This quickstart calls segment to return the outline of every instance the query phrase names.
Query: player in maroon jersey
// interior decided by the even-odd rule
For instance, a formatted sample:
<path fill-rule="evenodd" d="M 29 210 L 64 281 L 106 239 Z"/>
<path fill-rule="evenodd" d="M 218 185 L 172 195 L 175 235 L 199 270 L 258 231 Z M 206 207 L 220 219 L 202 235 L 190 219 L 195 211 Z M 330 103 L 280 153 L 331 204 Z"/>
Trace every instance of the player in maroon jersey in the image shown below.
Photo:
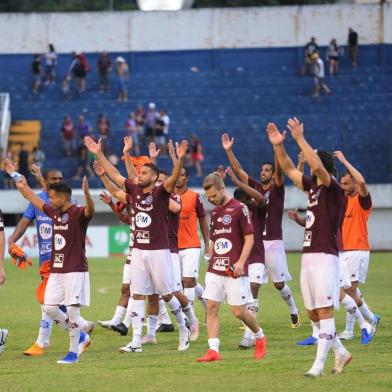
<path fill-rule="evenodd" d="M 319 323 L 319 330 L 316 358 L 311 368 L 304 376 L 311 377 L 318 377 L 322 375 L 326 359 L 331 346 L 335 353 L 335 362 L 334 373 L 341 373 L 343 369 L 351 360 L 351 355 L 344 347 L 336 334 L 334 315 L 334 308 L 339 308 L 339 268 L 338 251 L 336 238 L 345 203 L 343 188 L 333 176 L 335 169 L 333 154 L 323 151 L 314 151 L 304 138 L 303 125 L 295 118 L 289 119 L 287 125 L 293 138 L 300 148 L 311 171 L 311 177 L 304 174 L 296 168 L 286 152 L 284 146 L 286 132 L 280 133 L 275 124 L 270 123 L 267 127 L 267 133 L 270 141 L 273 145 L 279 162 L 284 172 L 294 183 L 297 187 L 308 193 L 308 204 L 303 245 L 303 253 L 301 263 L 301 289 L 308 316 L 314 323 Z"/>
<path fill-rule="evenodd" d="M 222 144 L 234 173 L 238 176 L 241 181 L 260 192 L 265 197 L 266 209 L 266 216 L 265 225 L 262 230 L 264 251 L 265 255 L 265 273 L 263 279 L 263 283 L 268 282 L 268 275 L 290 310 L 291 324 L 292 329 L 300 327 L 300 317 L 290 288 L 286 282 L 292 279 L 288 269 L 287 262 L 282 235 L 282 219 L 284 207 L 284 197 L 285 193 L 284 178 L 281 168 L 275 157 L 275 165 L 270 162 L 266 162 L 261 165 L 260 182 L 252 178 L 245 172 L 236 158 L 233 151 L 234 138 L 230 139 L 229 135 L 226 133 L 222 135 Z"/>
<path fill-rule="evenodd" d="M 260 361 L 266 354 L 266 338 L 256 319 L 246 306 L 252 299 L 248 275 L 248 258 L 254 243 L 254 230 L 249 211 L 245 205 L 229 197 L 225 190 L 223 181 L 218 173 L 211 173 L 204 179 L 203 186 L 208 200 L 215 206 L 211 212 L 210 231 L 210 249 L 212 254 L 205 280 L 206 286 L 203 296 L 207 301 L 207 325 L 209 349 L 205 355 L 197 359 L 198 362 L 208 362 L 220 360 L 219 347 L 219 311 L 220 305 L 226 298 L 234 316 L 238 318 L 253 331 L 256 340 L 254 358 Z"/>

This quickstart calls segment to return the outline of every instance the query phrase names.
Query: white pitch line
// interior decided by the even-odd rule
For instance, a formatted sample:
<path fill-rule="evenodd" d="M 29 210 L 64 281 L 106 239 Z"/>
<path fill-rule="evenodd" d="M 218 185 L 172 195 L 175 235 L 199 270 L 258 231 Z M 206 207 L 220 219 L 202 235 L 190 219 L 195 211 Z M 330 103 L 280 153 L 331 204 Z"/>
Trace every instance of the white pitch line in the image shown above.
<path fill-rule="evenodd" d="M 103 287 L 102 288 L 98 288 L 98 293 L 105 294 L 107 294 L 109 292 L 107 288 Z"/>

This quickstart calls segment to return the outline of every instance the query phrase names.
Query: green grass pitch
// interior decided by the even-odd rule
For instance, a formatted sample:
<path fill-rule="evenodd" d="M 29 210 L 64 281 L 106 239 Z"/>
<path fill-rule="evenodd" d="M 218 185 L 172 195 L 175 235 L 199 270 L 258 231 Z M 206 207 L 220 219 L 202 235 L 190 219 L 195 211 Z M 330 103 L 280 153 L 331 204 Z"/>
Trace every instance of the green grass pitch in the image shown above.
<path fill-rule="evenodd" d="M 37 264 L 26 271 L 19 271 L 7 261 L 7 282 L 0 290 L 0 326 L 10 331 L 5 353 L 0 358 L 0 391 L 210 391 L 388 391 L 392 390 L 392 331 L 391 308 L 391 277 L 392 253 L 372 253 L 367 285 L 362 289 L 369 305 L 383 316 L 375 340 L 368 346 L 360 346 L 358 329 L 356 329 L 356 340 L 344 343 L 353 355 L 353 360 L 342 375 L 336 376 L 329 374 L 333 367 L 333 354 L 329 355 L 324 377 L 315 381 L 302 376 L 311 366 L 315 353 L 315 347 L 297 347 L 295 342 L 309 335 L 311 329 L 304 313 L 299 287 L 300 255 L 289 254 L 289 268 L 294 279 L 290 284 L 304 322 L 298 330 L 289 329 L 290 323 L 288 309 L 271 283 L 262 288 L 260 294 L 261 304 L 260 321 L 268 340 L 267 357 L 262 361 L 253 361 L 251 351 L 241 351 L 237 348 L 242 333 L 239 322 L 233 318 L 227 305 L 221 307 L 221 362 L 205 364 L 196 363 L 195 358 L 204 354 L 207 348 L 206 330 L 202 325 L 200 338 L 185 352 L 177 352 L 177 332 L 172 334 L 158 334 L 158 345 L 145 347 L 142 354 L 120 354 L 117 348 L 129 342 L 129 337 L 122 337 L 97 325 L 92 337 L 92 343 L 76 365 L 66 366 L 57 365 L 56 361 L 64 355 L 68 347 L 68 335 L 55 325 L 52 336 L 52 348 L 42 357 L 24 357 L 21 352 L 36 340 L 40 314 L 39 306 L 35 299 L 34 290 L 38 282 Z M 90 259 L 91 306 L 83 311 L 84 317 L 91 320 L 110 319 L 118 299 L 122 275 L 122 258 L 117 257 L 108 259 Z M 341 309 L 337 314 L 337 331 L 342 330 L 345 314 Z M 203 321 L 204 315 L 201 306 L 197 304 L 198 317 Z"/>

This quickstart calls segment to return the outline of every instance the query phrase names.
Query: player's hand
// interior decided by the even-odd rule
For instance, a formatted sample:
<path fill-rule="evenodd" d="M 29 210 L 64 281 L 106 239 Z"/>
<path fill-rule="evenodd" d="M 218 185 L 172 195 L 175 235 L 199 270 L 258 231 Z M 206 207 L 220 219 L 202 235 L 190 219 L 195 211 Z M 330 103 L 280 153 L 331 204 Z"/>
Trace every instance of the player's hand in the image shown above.
<path fill-rule="evenodd" d="M 105 171 L 103 167 L 99 161 L 95 160 L 93 163 L 93 167 L 96 174 L 96 175 L 101 177 L 102 176 L 105 174 Z"/>
<path fill-rule="evenodd" d="M 269 140 L 271 144 L 275 146 L 283 143 L 286 137 L 286 131 L 282 132 L 282 133 L 278 130 L 277 126 L 273 123 L 268 123 L 267 125 L 267 129 L 266 129 Z"/>
<path fill-rule="evenodd" d="M 184 158 L 185 155 L 188 148 L 188 143 L 186 140 L 182 140 L 180 144 L 176 142 L 176 152 L 178 159 L 180 159 Z"/>
<path fill-rule="evenodd" d="M 23 175 L 20 180 L 16 182 L 14 182 L 15 185 L 17 189 L 23 190 L 24 189 L 28 187 L 28 184 L 26 179 Z"/>
<path fill-rule="evenodd" d="M 16 171 L 16 166 L 10 160 L 6 159 L 4 159 L 3 164 L 3 168 L 9 175 L 13 172 Z"/>
<path fill-rule="evenodd" d="M 39 178 L 42 177 L 41 169 L 40 168 L 38 165 L 32 164 L 31 169 L 31 173 L 35 178 Z"/>
<path fill-rule="evenodd" d="M 123 154 L 126 154 L 131 151 L 132 147 L 132 138 L 129 136 L 127 136 L 123 138 L 124 144 L 123 150 Z"/>
<path fill-rule="evenodd" d="M 221 138 L 222 142 L 222 145 L 225 151 L 230 150 L 232 147 L 234 143 L 234 137 L 230 139 L 228 133 L 224 133 Z"/>
<path fill-rule="evenodd" d="M 86 176 L 84 176 L 82 182 L 82 189 L 84 193 L 84 194 L 88 194 L 89 192 L 89 184 Z"/>
<path fill-rule="evenodd" d="M 299 216 L 297 210 L 288 210 L 287 214 L 289 219 L 296 221 L 297 221 L 297 220 Z"/>
<path fill-rule="evenodd" d="M 216 171 L 219 175 L 223 181 L 224 181 L 224 180 L 226 176 L 226 172 L 223 166 L 224 165 L 219 165 Z"/>
<path fill-rule="evenodd" d="M 234 271 L 233 274 L 235 278 L 237 278 L 244 275 L 244 266 L 242 262 L 237 261 L 233 266 L 234 267 Z"/>
<path fill-rule="evenodd" d="M 306 162 L 304 155 L 302 151 L 301 150 L 298 154 L 298 161 L 299 163 L 304 165 Z"/>
<path fill-rule="evenodd" d="M 288 121 L 287 126 L 290 131 L 292 136 L 294 140 L 297 140 L 303 137 L 304 129 L 303 124 L 296 118 L 290 118 Z"/>
<path fill-rule="evenodd" d="M 5 282 L 6 278 L 5 269 L 4 271 L 4 266 L 2 265 L 0 265 L 0 286 L 2 286 Z"/>
<path fill-rule="evenodd" d="M 157 149 L 156 146 L 155 142 L 150 142 L 149 147 L 148 145 L 149 153 L 150 160 L 156 160 L 159 155 L 160 151 L 160 149 Z"/>
<path fill-rule="evenodd" d="M 84 141 L 85 145 L 89 151 L 97 155 L 99 153 L 102 151 L 101 148 L 101 137 L 98 141 L 98 143 L 94 141 L 91 137 L 87 136 L 85 138 L 84 136 Z"/>
<path fill-rule="evenodd" d="M 205 260 L 209 261 L 212 255 L 211 254 L 211 250 L 208 245 L 209 244 L 205 245 L 204 252 L 204 256 Z"/>
<path fill-rule="evenodd" d="M 101 201 L 105 204 L 109 205 L 113 203 L 111 196 L 105 192 L 104 191 L 100 193 L 99 197 Z"/>
<path fill-rule="evenodd" d="M 238 178 L 233 171 L 231 167 L 227 167 L 226 170 L 226 172 L 229 176 L 235 185 L 238 185 L 240 182 Z"/>
<path fill-rule="evenodd" d="M 346 162 L 346 159 L 343 153 L 341 152 L 343 151 L 336 150 L 338 151 L 334 151 L 334 153 L 333 153 L 336 158 L 343 164 Z"/>
<path fill-rule="evenodd" d="M 168 151 L 170 156 L 174 156 L 172 155 L 176 156 L 175 155 L 174 145 L 172 139 L 169 139 L 167 146 L 168 144 Z"/>

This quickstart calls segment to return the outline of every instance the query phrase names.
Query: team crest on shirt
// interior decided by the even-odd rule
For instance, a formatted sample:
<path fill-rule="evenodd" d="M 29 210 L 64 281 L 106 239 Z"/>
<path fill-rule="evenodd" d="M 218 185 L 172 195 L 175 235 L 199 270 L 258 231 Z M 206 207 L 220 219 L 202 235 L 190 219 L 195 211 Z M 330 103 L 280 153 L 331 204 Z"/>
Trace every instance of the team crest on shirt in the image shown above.
<path fill-rule="evenodd" d="M 268 204 L 269 204 L 270 191 L 267 191 L 264 195 L 265 203 Z"/>
<path fill-rule="evenodd" d="M 64 214 L 61 218 L 61 222 L 64 224 L 67 223 L 67 222 L 69 218 L 68 214 Z"/>
<path fill-rule="evenodd" d="M 148 195 L 144 201 L 142 201 L 142 204 L 146 204 L 148 205 L 152 204 L 153 200 L 153 196 L 151 195 L 149 195 L 149 197 Z"/>
<path fill-rule="evenodd" d="M 229 225 L 232 221 L 232 217 L 229 215 L 224 215 L 222 218 L 222 223 L 225 225 Z"/>

